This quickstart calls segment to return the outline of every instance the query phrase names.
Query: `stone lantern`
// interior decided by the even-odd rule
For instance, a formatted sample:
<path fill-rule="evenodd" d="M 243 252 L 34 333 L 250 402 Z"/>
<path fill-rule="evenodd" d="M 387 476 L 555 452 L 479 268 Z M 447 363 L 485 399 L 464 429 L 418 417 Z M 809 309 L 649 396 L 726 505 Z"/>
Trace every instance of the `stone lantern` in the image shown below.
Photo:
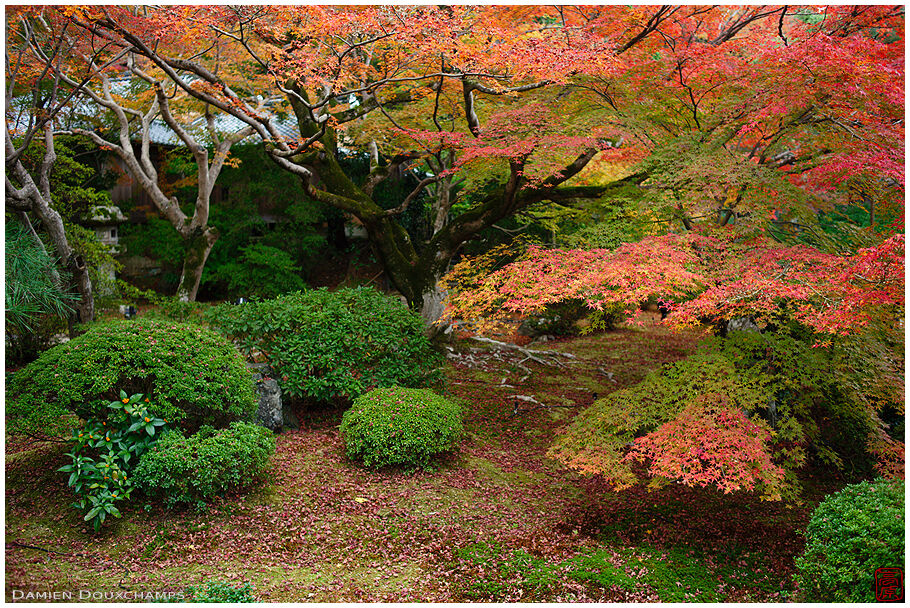
<path fill-rule="evenodd" d="M 81 219 L 81 224 L 92 229 L 100 242 L 107 246 L 112 255 L 116 255 L 122 252 L 119 243 L 119 226 L 127 221 L 126 217 L 118 207 L 113 205 L 96 205 L 89 208 L 88 212 Z M 97 286 L 99 295 L 111 295 L 115 292 L 113 288 L 116 276 L 113 266 L 108 265 L 97 268 L 100 275 L 110 278 L 105 284 Z"/>

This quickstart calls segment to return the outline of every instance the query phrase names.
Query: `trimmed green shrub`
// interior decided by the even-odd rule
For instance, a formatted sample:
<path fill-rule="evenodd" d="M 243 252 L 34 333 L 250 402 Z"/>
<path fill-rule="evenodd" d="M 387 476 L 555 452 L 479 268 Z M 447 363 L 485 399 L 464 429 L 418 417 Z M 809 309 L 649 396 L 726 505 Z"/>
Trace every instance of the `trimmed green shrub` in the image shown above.
<path fill-rule="evenodd" d="M 204 313 L 208 322 L 240 345 L 241 350 L 249 354 L 259 351 L 275 371 L 283 390 L 290 395 L 324 401 L 339 396 L 354 398 L 374 387 L 402 386 L 423 387 L 437 379 L 439 358 L 423 333 L 423 324 L 418 315 L 404 306 L 396 299 L 369 288 L 345 289 L 329 292 L 325 288 L 294 293 L 271 300 L 215 307 Z"/>
<path fill-rule="evenodd" d="M 235 422 L 229 428 L 217 430 L 205 425 L 196 433 L 188 437 L 177 431 L 166 432 L 141 459 L 133 474 L 134 484 L 150 498 L 162 501 L 168 507 L 183 504 L 203 505 L 210 499 L 228 492 L 246 488 L 262 476 L 268 464 L 269 458 L 275 447 L 275 437 L 269 429 L 251 423 Z"/>
<path fill-rule="evenodd" d="M 824 499 L 814 511 L 806 531 L 807 542 L 804 554 L 796 560 L 801 600 L 811 602 L 875 602 L 874 571 L 881 567 L 903 567 L 905 554 L 904 535 L 904 483 L 879 479 L 848 486 L 843 490 Z"/>
<path fill-rule="evenodd" d="M 197 326 L 147 320 L 113 322 L 95 326 L 81 336 L 44 352 L 38 359 L 14 375 L 7 387 L 7 416 L 11 430 L 48 433 L 60 432 L 64 416 L 72 412 L 84 419 L 96 418 L 102 421 L 108 417 L 107 403 L 117 400 L 120 388 L 130 394 L 141 393 L 148 396 L 154 405 L 154 413 L 190 430 L 204 423 L 223 427 L 231 421 L 252 417 L 256 407 L 253 380 L 244 360 L 233 345 L 217 334 Z"/>
<path fill-rule="evenodd" d="M 463 432 L 461 407 L 427 389 L 408 389 L 395 386 L 371 391 L 357 398 L 350 409 L 345 412 L 340 428 L 349 458 L 359 460 L 369 467 L 380 467 L 388 465 L 402 465 L 416 467 L 427 467 L 432 456 L 452 449 Z"/>

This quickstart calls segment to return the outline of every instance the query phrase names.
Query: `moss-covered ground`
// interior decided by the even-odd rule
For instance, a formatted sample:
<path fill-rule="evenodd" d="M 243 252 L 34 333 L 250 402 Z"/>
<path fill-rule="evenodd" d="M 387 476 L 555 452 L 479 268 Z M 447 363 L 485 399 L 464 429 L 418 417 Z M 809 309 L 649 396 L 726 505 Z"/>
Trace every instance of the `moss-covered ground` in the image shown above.
<path fill-rule="evenodd" d="M 781 601 L 792 591 L 793 557 L 799 553 L 812 499 L 797 506 L 763 502 L 750 495 L 724 495 L 711 490 L 672 486 L 650 492 L 642 487 L 615 493 L 601 478 L 576 476 L 544 456 L 556 432 L 599 395 L 636 383 L 650 370 L 685 356 L 694 346 L 697 334 L 672 334 L 654 325 L 550 342 L 533 348 L 563 350 L 579 357 L 561 369 L 525 361 L 533 373 L 524 383 L 516 382 L 525 372 L 512 360 L 473 350 L 473 364 L 449 362 L 445 390 L 465 403 L 467 436 L 456 452 L 440 460 L 434 470 L 406 473 L 398 470 L 368 471 L 346 459 L 337 430 L 342 411 L 328 410 L 304 414 L 301 429 L 280 434 L 269 481 L 246 495 L 220 498 L 205 511 L 165 511 L 136 496 L 122 518 L 94 536 L 70 504 L 73 498 L 57 468 L 66 463 L 65 443 L 8 441 L 6 457 L 6 599 L 12 600 L 14 591 L 176 591 L 211 580 L 252 583 L 255 597 L 263 601 Z M 533 397 L 541 406 L 513 395 Z"/>

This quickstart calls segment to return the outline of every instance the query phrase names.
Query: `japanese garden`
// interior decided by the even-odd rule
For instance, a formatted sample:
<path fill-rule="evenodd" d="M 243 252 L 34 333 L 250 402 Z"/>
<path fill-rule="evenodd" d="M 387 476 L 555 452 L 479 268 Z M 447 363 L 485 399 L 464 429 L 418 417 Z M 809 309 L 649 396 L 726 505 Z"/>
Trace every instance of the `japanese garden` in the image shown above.
<path fill-rule="evenodd" d="M 757 5 L 81 6 L 5 6 L 5 598 L 13 602 L 863 602 L 903 600 L 905 552 L 904 6 Z"/>

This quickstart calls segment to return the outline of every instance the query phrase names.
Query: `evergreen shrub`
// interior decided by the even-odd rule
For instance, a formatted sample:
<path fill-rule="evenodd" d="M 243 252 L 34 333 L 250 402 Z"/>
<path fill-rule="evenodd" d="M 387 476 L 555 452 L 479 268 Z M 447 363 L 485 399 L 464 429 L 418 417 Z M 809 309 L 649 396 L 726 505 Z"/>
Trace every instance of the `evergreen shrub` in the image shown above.
<path fill-rule="evenodd" d="M 209 426 L 204 426 L 196 433 L 188 437 L 177 431 L 166 432 L 141 459 L 133 474 L 133 481 L 149 498 L 160 501 L 168 507 L 179 505 L 202 505 L 212 498 L 233 491 L 247 488 L 263 476 L 275 446 L 275 438 L 271 431 L 261 426 L 244 422 L 235 422 L 225 429 L 216 430 Z"/>
<path fill-rule="evenodd" d="M 224 426 L 233 421 L 252 417 L 257 407 L 253 381 L 244 359 L 233 345 L 216 333 L 194 325 L 140 319 L 132 321 L 117 321 L 93 326 L 88 332 L 70 341 L 45 351 L 38 359 L 14 375 L 7 386 L 7 416 L 11 430 L 50 433 L 59 431 L 67 414 L 73 413 L 84 419 L 106 420 L 109 414 L 108 403 L 117 400 L 121 389 L 130 394 L 140 393 L 149 397 L 154 406 L 153 413 L 187 429 L 194 429 L 203 424 Z"/>
<path fill-rule="evenodd" d="M 459 405 L 427 389 L 409 389 L 395 386 L 371 391 L 357 398 L 350 409 L 345 412 L 340 428 L 349 458 L 362 461 L 368 467 L 380 467 L 390 465 L 400 465 L 426 468 L 434 455 L 451 450 L 456 444 L 463 432 L 462 413 Z"/>
<path fill-rule="evenodd" d="M 806 531 L 806 546 L 803 555 L 796 559 L 801 600 L 809 602 L 876 602 L 874 572 L 881 567 L 903 567 L 905 554 L 904 481 L 894 482 L 880 478 L 872 482 L 866 481 L 848 486 L 841 491 L 825 498 L 814 511 Z"/>
<path fill-rule="evenodd" d="M 290 395 L 324 401 L 337 397 L 355 398 L 371 388 L 393 386 L 424 387 L 438 378 L 439 358 L 424 333 L 421 318 L 397 300 L 370 288 L 344 288 L 330 293 L 325 288 L 294 293 L 269 300 L 250 302 L 239 305 L 224 304 L 208 310 L 205 316 L 210 325 L 234 340 L 246 354 L 260 353 L 274 370 L 283 390 Z"/>

